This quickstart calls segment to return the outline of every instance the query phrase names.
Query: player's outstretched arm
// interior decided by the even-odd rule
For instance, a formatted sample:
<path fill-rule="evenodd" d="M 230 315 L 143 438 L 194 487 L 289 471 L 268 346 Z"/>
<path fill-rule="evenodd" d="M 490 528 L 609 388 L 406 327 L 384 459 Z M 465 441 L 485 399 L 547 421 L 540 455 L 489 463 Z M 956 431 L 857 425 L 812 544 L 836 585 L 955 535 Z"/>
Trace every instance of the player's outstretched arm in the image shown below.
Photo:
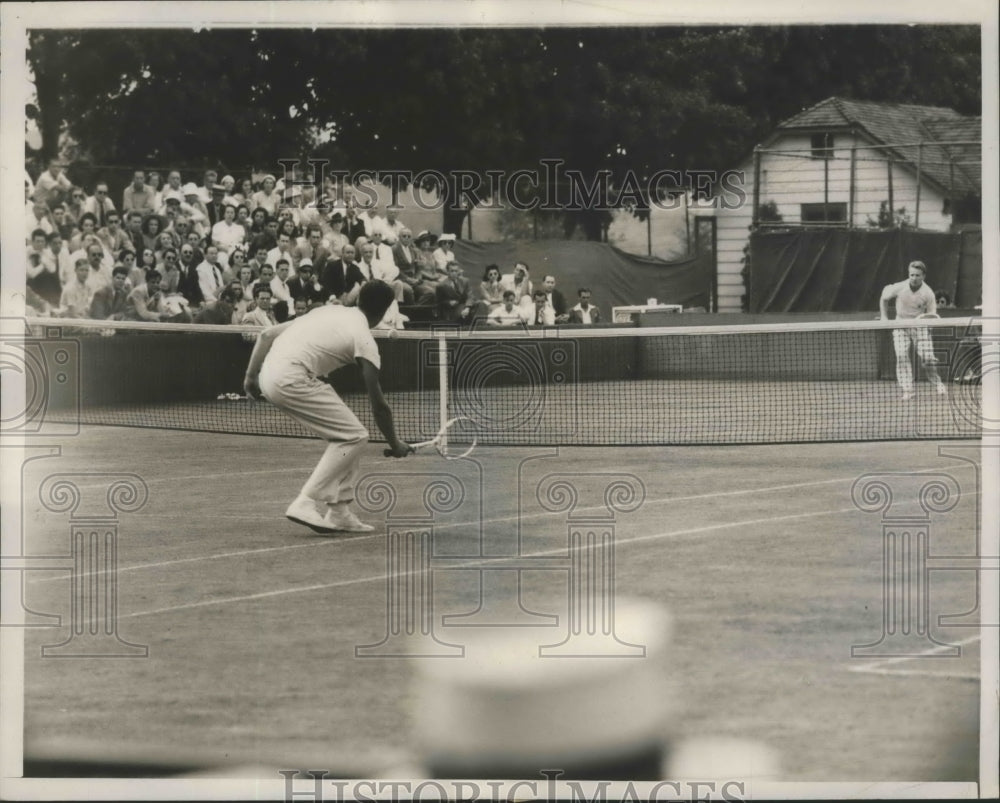
<path fill-rule="evenodd" d="M 883 291 L 880 297 L 880 318 L 883 320 L 889 320 L 889 301 L 891 297 L 891 285 L 888 285 Z"/>
<path fill-rule="evenodd" d="M 270 327 L 261 332 L 256 342 L 249 361 L 244 381 L 244 390 L 251 399 L 261 399 L 261 393 L 259 385 L 259 375 L 262 365 L 276 338 L 294 322 L 289 321 L 282 324 Z"/>
<path fill-rule="evenodd" d="M 394 457 L 404 457 L 413 451 L 412 447 L 399 439 L 396 433 L 391 408 L 385 399 L 380 385 L 379 370 L 372 362 L 363 358 L 358 358 L 358 362 L 361 369 L 366 389 L 369 397 L 374 418 L 379 429 L 389 444 L 389 453 Z"/>

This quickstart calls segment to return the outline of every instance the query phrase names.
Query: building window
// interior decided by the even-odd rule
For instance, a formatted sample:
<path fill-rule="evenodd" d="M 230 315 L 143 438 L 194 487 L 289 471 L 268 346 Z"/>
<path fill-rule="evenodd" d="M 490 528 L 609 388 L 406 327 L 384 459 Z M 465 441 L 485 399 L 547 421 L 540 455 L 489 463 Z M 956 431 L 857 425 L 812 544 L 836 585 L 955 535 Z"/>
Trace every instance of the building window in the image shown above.
<path fill-rule="evenodd" d="M 847 203 L 811 203 L 801 205 L 800 219 L 802 224 L 847 225 Z"/>
<path fill-rule="evenodd" d="M 833 158 L 834 137 L 832 133 L 821 133 L 811 135 L 811 154 L 812 158 L 823 159 L 829 159 Z"/>

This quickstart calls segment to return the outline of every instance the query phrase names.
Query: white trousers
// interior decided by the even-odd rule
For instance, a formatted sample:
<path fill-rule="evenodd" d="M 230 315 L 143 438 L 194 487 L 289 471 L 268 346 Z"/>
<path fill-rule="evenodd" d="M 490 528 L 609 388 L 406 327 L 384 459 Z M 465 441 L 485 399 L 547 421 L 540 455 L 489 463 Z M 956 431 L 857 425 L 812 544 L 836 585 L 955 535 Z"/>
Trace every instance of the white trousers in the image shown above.
<path fill-rule="evenodd" d="M 265 362 L 260 375 L 260 387 L 266 399 L 282 409 L 285 413 L 328 442 L 328 446 L 300 493 L 316 501 L 331 504 L 352 501 L 359 473 L 359 463 L 362 451 L 370 434 L 331 386 L 308 374 L 297 366 L 277 367 Z"/>
<path fill-rule="evenodd" d="M 937 371 L 937 360 L 934 354 L 932 341 L 927 328 L 893 329 L 893 342 L 896 358 L 896 370 L 898 383 L 903 393 L 912 393 L 914 386 L 913 373 L 909 348 L 912 344 L 932 384 L 936 387 L 944 385 Z"/>

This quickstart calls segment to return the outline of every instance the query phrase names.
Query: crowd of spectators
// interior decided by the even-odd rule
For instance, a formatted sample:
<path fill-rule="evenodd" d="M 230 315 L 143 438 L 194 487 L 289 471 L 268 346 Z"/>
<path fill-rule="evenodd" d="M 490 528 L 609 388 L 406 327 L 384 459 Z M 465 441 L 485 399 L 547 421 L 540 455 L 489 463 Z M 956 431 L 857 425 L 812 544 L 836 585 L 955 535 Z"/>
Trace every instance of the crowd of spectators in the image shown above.
<path fill-rule="evenodd" d="M 404 311 L 424 308 L 433 319 L 465 325 L 478 319 L 497 326 L 600 322 L 600 311 L 592 305 L 588 288 L 578 290 L 579 303 L 571 309 L 550 275 L 533 285 L 528 264 L 516 262 L 508 274 L 491 264 L 475 288 L 454 253 L 455 235 L 412 231 L 399 217 L 399 208 L 361 205 L 350 187 L 330 183 L 317 195 L 313 186 L 294 184 L 287 188 L 271 174 L 256 182 L 206 170 L 199 183 L 183 181 L 179 170 L 160 174 L 137 169 L 117 204 L 106 182 L 97 181 L 89 193 L 68 180 L 62 164 L 53 160 L 32 186 L 26 181 L 27 302 L 36 314 L 79 319 L 266 325 L 281 322 L 324 303 L 355 305 L 363 283 L 378 278 L 393 287 L 396 300 L 380 326 L 400 329 L 409 318 Z"/>

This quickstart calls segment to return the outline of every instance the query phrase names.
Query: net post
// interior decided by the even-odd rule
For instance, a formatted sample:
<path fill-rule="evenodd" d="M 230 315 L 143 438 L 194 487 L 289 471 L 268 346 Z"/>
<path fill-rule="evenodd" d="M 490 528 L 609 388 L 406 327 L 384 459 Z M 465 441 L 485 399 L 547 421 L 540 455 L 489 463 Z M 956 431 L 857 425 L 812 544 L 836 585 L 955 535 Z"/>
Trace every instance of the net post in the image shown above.
<path fill-rule="evenodd" d="M 438 362 L 439 384 L 439 430 L 442 434 L 440 449 L 447 450 L 447 433 L 445 429 L 448 419 L 448 352 L 446 336 L 442 333 L 438 339 Z"/>

